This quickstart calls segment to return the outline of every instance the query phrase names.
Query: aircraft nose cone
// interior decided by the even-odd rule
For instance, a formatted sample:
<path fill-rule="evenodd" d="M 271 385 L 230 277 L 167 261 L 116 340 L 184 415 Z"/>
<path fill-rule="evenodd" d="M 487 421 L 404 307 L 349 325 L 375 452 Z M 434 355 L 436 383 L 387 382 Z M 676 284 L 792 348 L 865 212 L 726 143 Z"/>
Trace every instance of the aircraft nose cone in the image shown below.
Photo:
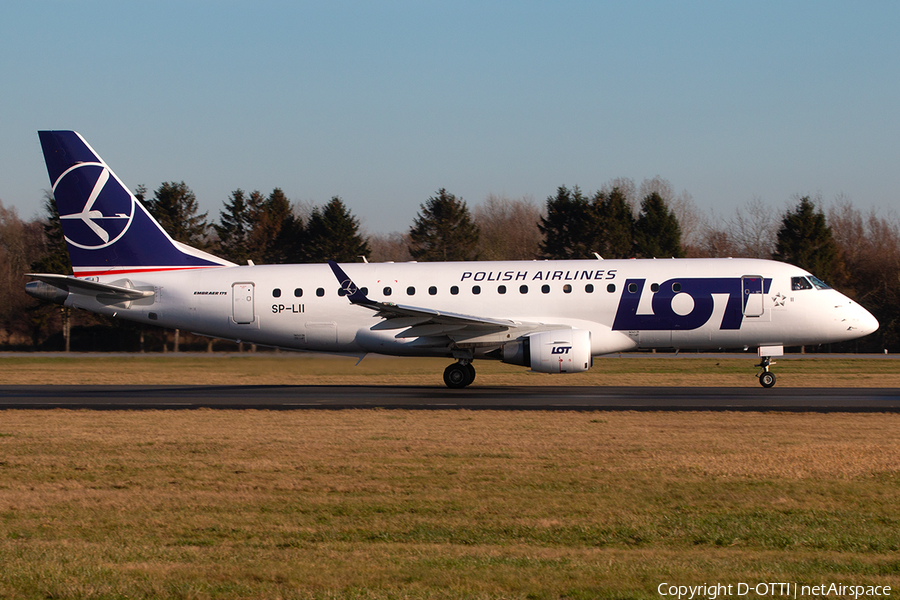
<path fill-rule="evenodd" d="M 861 312 L 859 319 L 859 328 L 862 335 L 867 335 L 877 331 L 879 327 L 879 323 L 873 315 L 861 307 L 859 307 Z"/>

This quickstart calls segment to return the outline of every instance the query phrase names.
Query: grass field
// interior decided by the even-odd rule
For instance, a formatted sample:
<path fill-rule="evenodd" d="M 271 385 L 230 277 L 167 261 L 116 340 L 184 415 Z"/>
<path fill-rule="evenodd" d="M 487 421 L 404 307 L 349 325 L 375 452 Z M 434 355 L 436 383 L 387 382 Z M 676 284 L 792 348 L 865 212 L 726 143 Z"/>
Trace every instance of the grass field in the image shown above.
<path fill-rule="evenodd" d="M 357 366 L 357 358 L 325 357 L 292 353 L 228 354 L 224 355 L 186 354 L 106 356 L 95 354 L 47 357 L 0 356 L 0 384 L 42 384 L 65 383 L 100 384 L 174 384 L 241 385 L 245 384 L 300 385 L 442 385 L 441 374 L 449 359 L 399 359 L 373 356 L 364 358 Z M 758 387 L 755 365 L 759 360 L 752 354 L 726 358 L 709 358 L 686 354 L 675 357 L 646 355 L 598 358 L 589 372 L 564 375 L 533 373 L 524 368 L 488 361 L 475 361 L 478 374 L 474 385 L 570 385 L 601 386 L 636 385 L 665 386 L 725 386 Z M 778 360 L 772 368 L 778 378 L 778 387 L 900 387 L 900 362 L 886 359 L 806 357 L 798 355 Z"/>
<path fill-rule="evenodd" d="M 604 413 L 453 411 L 98 411 L 0 411 L 0 598 L 362 599 L 659 598 L 657 586 L 778 582 L 891 586 L 895 596 L 900 587 L 900 414 Z M 84 359 L 0 360 L 2 383 L 83 377 L 94 384 L 105 373 L 118 384 L 130 376 L 156 383 L 263 382 L 283 376 L 302 382 L 370 383 L 365 374 L 346 375 L 364 367 L 381 381 L 425 379 L 435 386 L 444 361 L 407 363 L 422 371 L 402 373 L 403 361 L 366 362 L 303 358 Z M 721 360 L 609 359 L 622 381 L 653 379 L 655 367 L 670 376 L 695 377 L 719 362 L 723 376 L 747 378 L 746 362 Z M 835 377 L 891 380 L 893 361 L 839 361 L 783 361 L 784 380 L 795 363 L 799 380 L 826 372 Z M 508 377 L 525 377 L 527 382 L 565 379 L 483 369 L 484 383 L 499 385 Z"/>
<path fill-rule="evenodd" d="M 896 511 L 900 463 L 900 415 L 415 412 L 395 411 L 282 412 L 200 410 L 167 412 L 10 411 L 0 415 L 0 598 L 653 598 L 660 582 L 689 585 L 754 581 L 837 582 L 900 586 L 900 516 Z"/>

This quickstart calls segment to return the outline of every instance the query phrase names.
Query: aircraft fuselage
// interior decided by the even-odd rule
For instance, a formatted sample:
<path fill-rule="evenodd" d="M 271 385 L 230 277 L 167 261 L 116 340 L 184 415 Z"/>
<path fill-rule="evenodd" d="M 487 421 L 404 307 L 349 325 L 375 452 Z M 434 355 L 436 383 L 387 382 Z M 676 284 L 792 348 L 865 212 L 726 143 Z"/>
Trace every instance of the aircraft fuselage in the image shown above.
<path fill-rule="evenodd" d="M 189 330 L 209 336 L 290 349 L 356 354 L 370 352 L 401 355 L 453 356 L 453 349 L 470 348 L 479 357 L 528 331 L 568 328 L 590 331 L 592 356 L 644 348 L 702 349 L 831 343 L 852 339 L 877 326 L 867 311 L 834 289 L 792 289 L 792 278 L 807 278 L 809 273 L 787 264 L 755 259 L 661 259 L 657 260 L 610 260 L 343 264 L 346 273 L 373 300 L 450 312 L 502 318 L 527 325 L 490 333 L 463 328 L 455 332 L 447 327 L 408 331 L 423 319 L 395 322 L 389 330 L 378 326 L 384 321 L 367 308 L 351 304 L 327 265 L 263 265 L 91 276 L 96 281 L 153 291 L 153 297 L 105 305 L 101 296 L 69 295 L 64 304 L 139 322 Z"/>

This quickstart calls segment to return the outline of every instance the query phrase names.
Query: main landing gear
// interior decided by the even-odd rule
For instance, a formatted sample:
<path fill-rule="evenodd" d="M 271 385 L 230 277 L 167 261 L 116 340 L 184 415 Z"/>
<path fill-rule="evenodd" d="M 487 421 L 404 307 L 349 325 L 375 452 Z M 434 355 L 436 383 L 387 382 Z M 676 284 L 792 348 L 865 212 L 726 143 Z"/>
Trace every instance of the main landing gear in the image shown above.
<path fill-rule="evenodd" d="M 444 370 L 443 377 L 446 386 L 453 389 L 460 389 L 469 385 L 474 381 L 476 374 L 475 370 L 470 361 L 459 360 L 461 361 L 450 365 Z"/>
<path fill-rule="evenodd" d="M 769 366 L 777 363 L 772 362 L 770 356 L 765 356 L 761 358 L 761 362 L 755 366 L 760 367 L 760 371 L 757 374 L 761 385 L 765 388 L 770 388 L 774 386 L 776 381 L 775 373 L 769 372 Z"/>

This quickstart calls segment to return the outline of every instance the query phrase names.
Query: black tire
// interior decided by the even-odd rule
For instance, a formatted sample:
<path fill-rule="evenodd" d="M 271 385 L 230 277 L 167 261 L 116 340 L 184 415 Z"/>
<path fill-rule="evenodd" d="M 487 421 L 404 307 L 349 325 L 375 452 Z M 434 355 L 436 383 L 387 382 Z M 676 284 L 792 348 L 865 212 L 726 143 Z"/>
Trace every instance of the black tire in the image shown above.
<path fill-rule="evenodd" d="M 468 373 L 468 377 L 467 381 L 466 386 L 471 385 L 474 381 L 476 376 L 476 372 L 474 367 L 472 363 L 467 363 L 466 368 Z"/>
<path fill-rule="evenodd" d="M 466 365 L 459 363 L 453 363 L 446 368 L 443 375 L 444 382 L 447 387 L 453 389 L 460 389 L 465 387 L 470 383 L 471 383 L 469 370 Z"/>
<path fill-rule="evenodd" d="M 763 372 L 759 377 L 760 384 L 765 388 L 770 388 L 774 386 L 776 381 L 776 378 L 774 374 L 770 372 Z"/>

